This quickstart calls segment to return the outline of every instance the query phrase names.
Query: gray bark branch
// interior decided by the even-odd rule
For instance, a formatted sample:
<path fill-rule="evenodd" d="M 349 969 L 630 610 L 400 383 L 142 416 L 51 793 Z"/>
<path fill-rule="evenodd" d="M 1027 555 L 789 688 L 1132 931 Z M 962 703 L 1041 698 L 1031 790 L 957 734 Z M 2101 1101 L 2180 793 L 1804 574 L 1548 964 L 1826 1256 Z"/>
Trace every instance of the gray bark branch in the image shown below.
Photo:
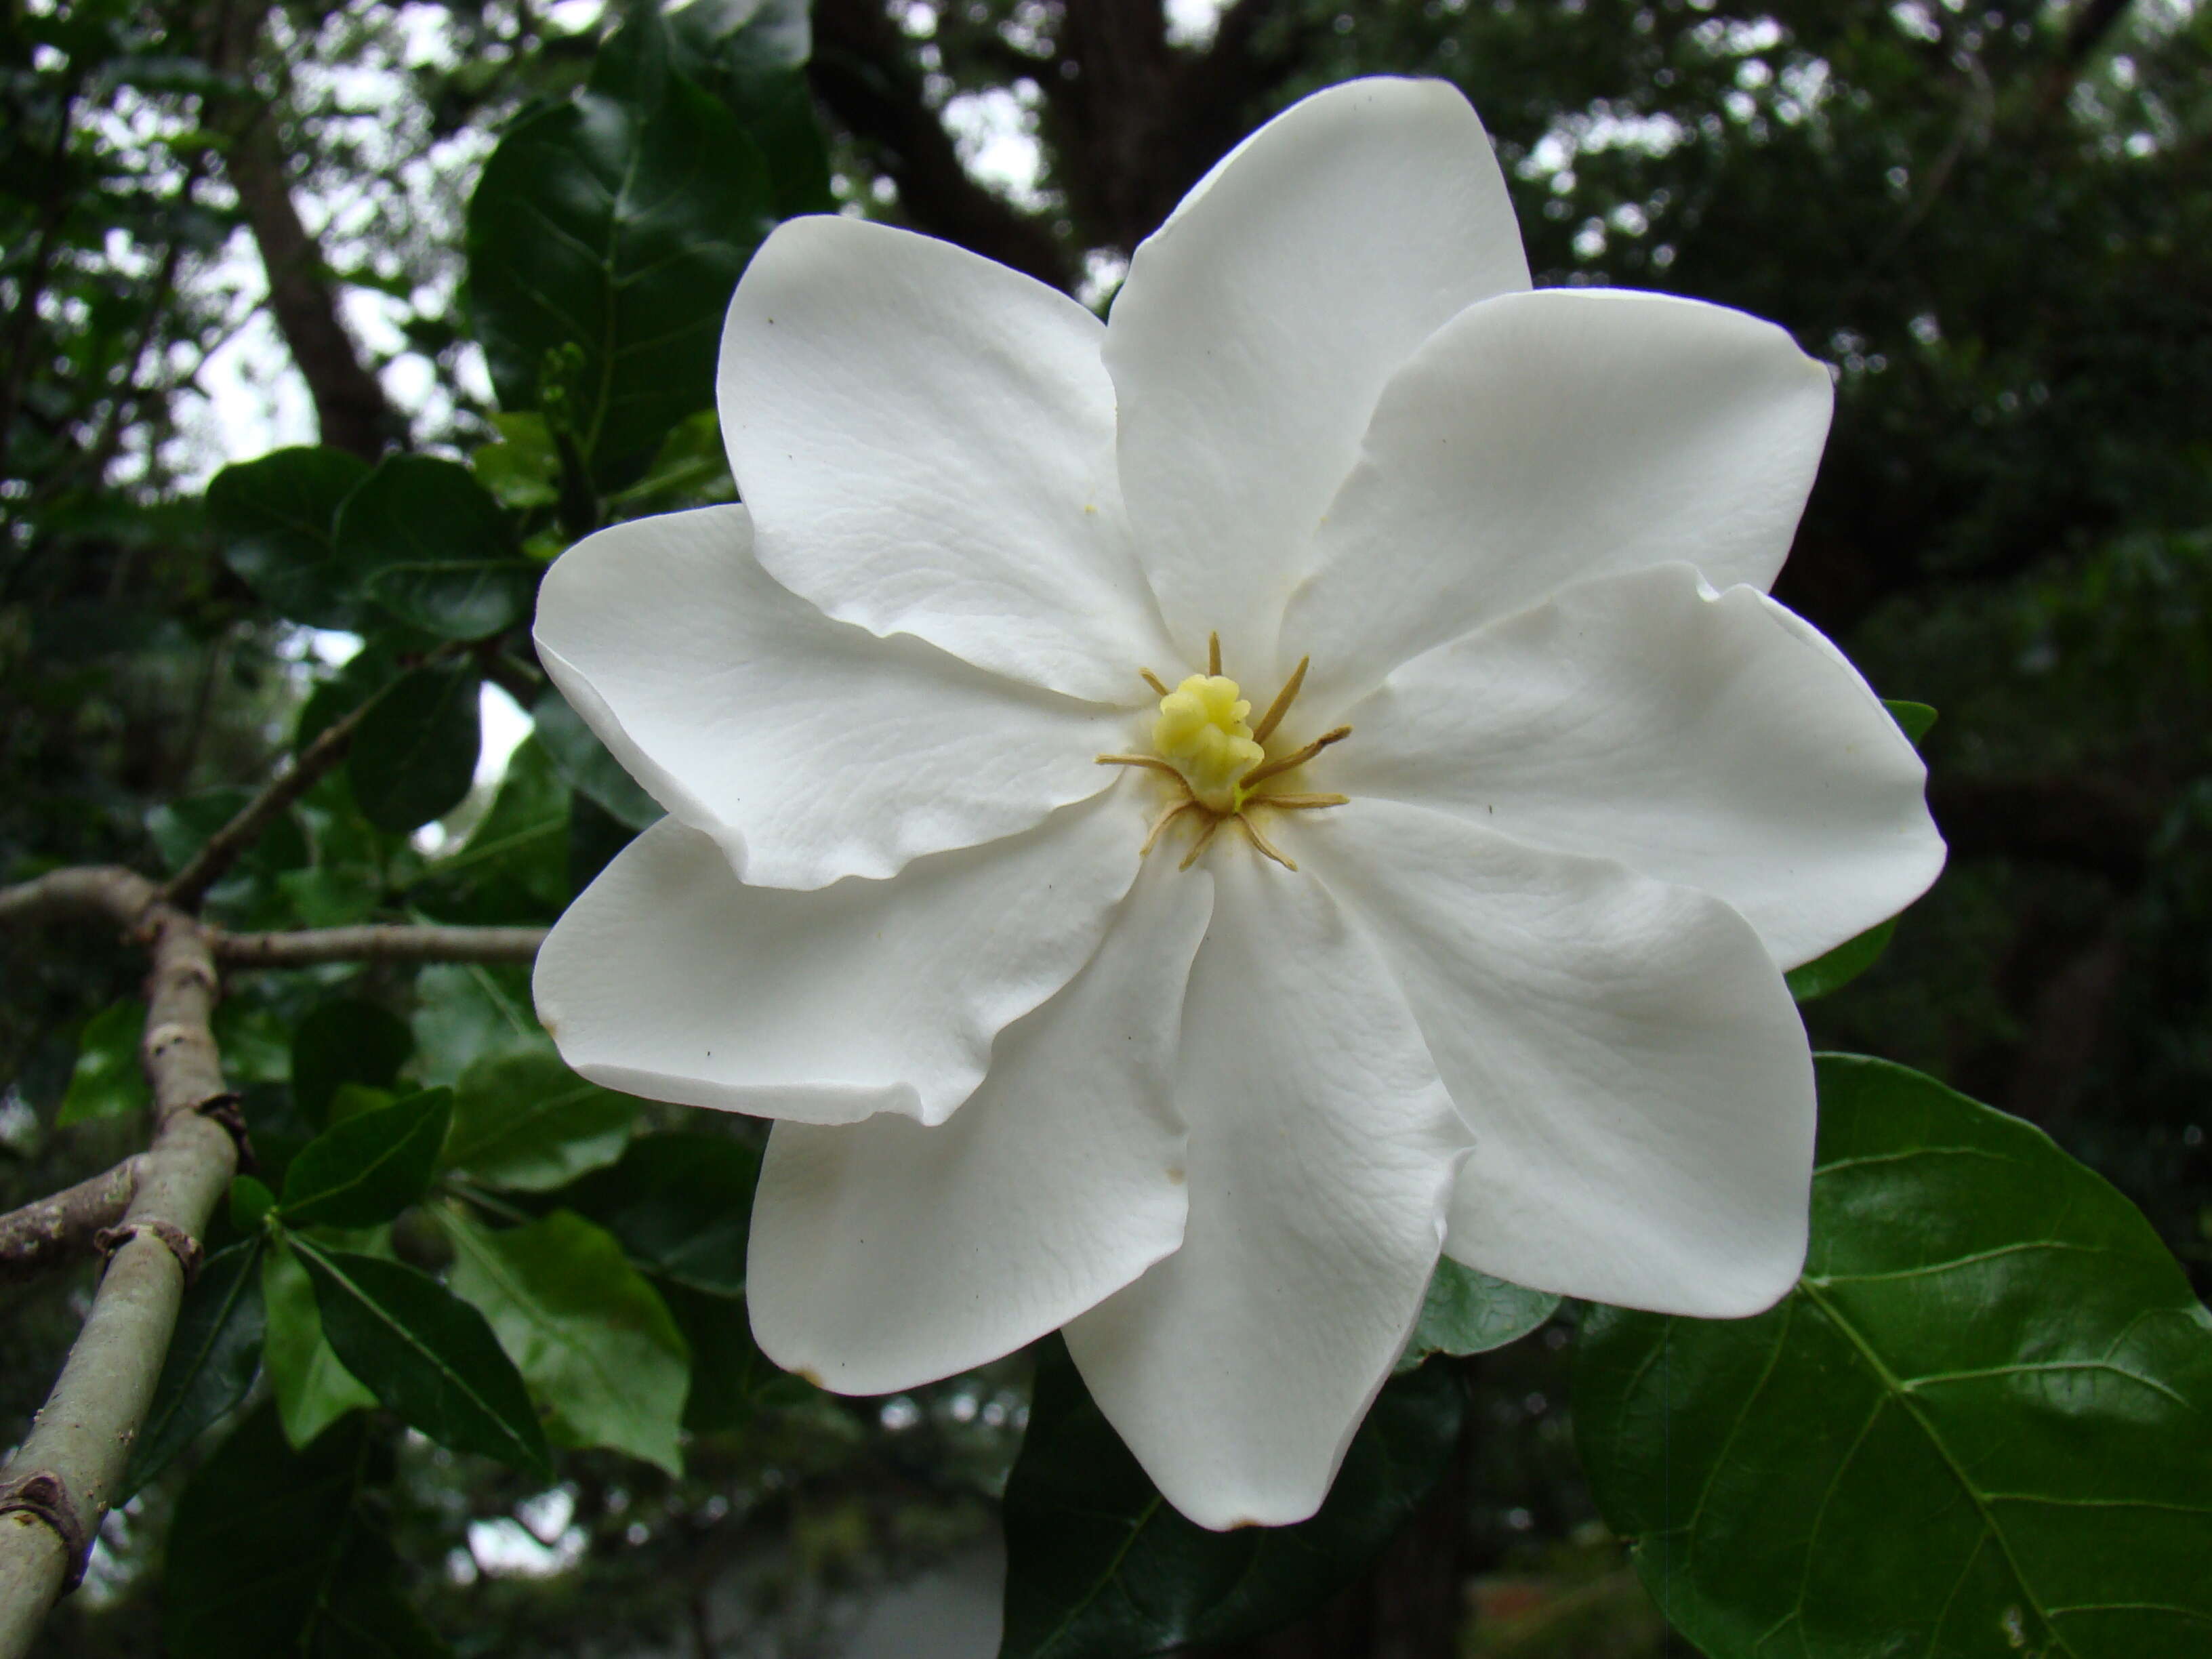
<path fill-rule="evenodd" d="M 210 933 L 210 943 L 217 961 L 232 969 L 291 968 L 342 962 L 530 963 L 547 934 L 544 928 L 395 924 L 368 924 L 330 928 L 255 933 Z"/>

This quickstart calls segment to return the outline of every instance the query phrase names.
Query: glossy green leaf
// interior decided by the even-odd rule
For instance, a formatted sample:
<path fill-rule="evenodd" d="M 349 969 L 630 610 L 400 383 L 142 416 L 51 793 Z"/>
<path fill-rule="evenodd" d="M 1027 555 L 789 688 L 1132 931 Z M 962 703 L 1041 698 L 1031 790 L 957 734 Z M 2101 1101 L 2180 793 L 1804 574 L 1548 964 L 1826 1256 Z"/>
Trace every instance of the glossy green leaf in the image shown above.
<path fill-rule="evenodd" d="M 679 1436 L 690 1370 L 689 1349 L 660 1297 L 628 1262 L 613 1236 L 568 1211 L 557 1211 L 537 1222 L 494 1233 L 458 1217 L 448 1221 L 457 1255 L 450 1276 L 453 1292 L 480 1309 L 545 1413 L 545 1428 L 553 1443 L 568 1447 L 599 1446 L 628 1453 L 680 1475 Z"/>
<path fill-rule="evenodd" d="M 1573 1399 L 1577 1442 L 1601 1510 L 1615 1530 L 1637 1540 L 1637 1566 L 1675 1626 L 1714 1659 L 1771 1654 L 1832 1659 L 1895 1653 L 1947 1659 L 2014 1659 L 2021 1654 L 2135 1659 L 2203 1653 L 2212 1620 L 2212 1321 L 2148 1224 L 2122 1195 L 2037 1131 L 1904 1067 L 1831 1055 L 1820 1060 L 1820 1124 L 1810 1254 L 1800 1286 L 1772 1311 L 1742 1322 L 1701 1322 L 1594 1309 L 1583 1324 Z"/>
<path fill-rule="evenodd" d="M 623 1154 L 637 1111 L 637 1100 L 589 1082 L 572 1073 L 556 1055 L 532 1052 L 486 1057 L 470 1065 L 455 1086 L 453 1126 L 443 1152 L 444 1164 L 496 1187 L 541 1192 L 563 1186 L 580 1174 L 613 1163 Z"/>
<path fill-rule="evenodd" d="M 258 1233 L 276 1206 L 276 1194 L 266 1184 L 253 1176 L 234 1176 L 228 1191 L 228 1212 L 232 1226 L 242 1233 Z"/>
<path fill-rule="evenodd" d="M 363 594 L 398 621 L 445 640 L 473 641 L 499 633 L 528 615 L 540 569 L 522 555 L 513 524 L 489 492 L 459 463 L 419 454 L 387 457 L 344 503 L 337 520 L 337 548 Z"/>
<path fill-rule="evenodd" d="M 330 1225 L 359 1227 L 388 1221 L 423 1194 L 434 1172 L 453 1115 L 453 1091 L 441 1087 L 416 1092 L 384 1109 L 346 1117 L 311 1141 L 290 1161 L 277 1212 L 287 1226 Z"/>
<path fill-rule="evenodd" d="M 1447 1368 L 1430 1365 L 1390 1381 L 1355 1437 L 1328 1498 L 1314 1518 L 1294 1527 L 1206 1532 L 1168 1507 L 1091 1400 L 1058 1342 L 1041 1350 L 1030 1425 L 1004 1498 L 1008 1566 L 1002 1659 L 1133 1659 L 1187 1644 L 1230 1643 L 1278 1626 L 1319 1604 L 1362 1571 L 1438 1479 L 1457 1442 L 1464 1409 L 1464 1390 Z"/>
<path fill-rule="evenodd" d="M 477 925 L 540 924 L 556 916 L 572 894 L 568 881 L 569 789 L 557 774 L 544 745 L 533 736 L 515 748 L 490 806 L 460 848 L 437 859 L 406 895 L 410 908 L 436 920 Z"/>
<path fill-rule="evenodd" d="M 1420 1315 L 1396 1369 L 1408 1371 L 1433 1352 L 1461 1357 L 1504 1346 L 1539 1328 L 1556 1312 L 1562 1298 L 1554 1294 L 1531 1290 L 1463 1266 L 1448 1257 L 1440 1257 L 1431 1278 Z"/>
<path fill-rule="evenodd" d="M 244 1659 L 244 1656 L 313 1656 L 314 1659 L 433 1659 L 449 1651 L 414 1613 L 396 1583 L 395 1560 L 368 1504 L 371 1493 L 392 1478 L 392 1455 L 360 1420 L 340 1426 L 296 1453 L 285 1441 L 274 1409 L 265 1406 L 248 1417 L 185 1488 L 170 1527 L 161 1590 L 162 1651 L 172 1659 Z"/>
<path fill-rule="evenodd" d="M 258 459 L 225 467 L 210 482 L 206 499 L 209 520 L 220 539 L 223 560 L 258 595 L 284 617 L 311 627 L 359 632 L 366 621 L 365 608 L 355 590 L 354 574 L 338 556 L 334 531 L 339 507 L 370 474 L 369 465 L 351 453 L 336 448 L 301 447 L 277 450 Z"/>
<path fill-rule="evenodd" d="M 684 416 L 711 406 L 717 341 L 729 297 L 750 254 L 773 223 L 774 199 L 763 158 L 730 110 L 671 67 L 658 13 L 645 10 L 604 49 L 588 88 L 573 100 L 528 115 L 507 130 L 485 167 L 466 213 L 469 298 L 495 389 L 507 409 L 545 409 L 568 427 L 596 476 L 642 457 Z M 573 367 L 547 378 L 549 361 L 573 352 Z"/>
<path fill-rule="evenodd" d="M 1850 982 L 1871 968 L 1885 952 L 1893 935 L 1896 923 L 1893 919 L 1882 922 L 1785 975 L 1785 981 L 1795 1000 L 1801 1004 L 1825 996 Z"/>
<path fill-rule="evenodd" d="M 325 1335 L 343 1364 L 401 1419 L 432 1439 L 455 1450 L 477 1452 L 539 1477 L 551 1472 L 545 1437 L 520 1377 L 480 1313 L 427 1275 L 404 1265 L 356 1253 L 325 1249 L 295 1236 L 292 1243 L 313 1280 Z"/>
<path fill-rule="evenodd" d="M 1884 705 L 1900 728 L 1917 748 L 1938 719 L 1938 711 L 1930 705 L 1910 701 L 1884 700 Z"/>
<path fill-rule="evenodd" d="M 377 700 L 358 726 L 348 760 L 348 773 L 356 798 L 368 822 L 386 831 L 402 834 L 445 815 L 462 802 L 473 783 L 481 746 L 478 680 L 474 672 L 459 665 L 426 665 L 407 672 Z"/>
<path fill-rule="evenodd" d="M 559 499 L 561 464 L 557 447 L 544 416 L 532 410 L 495 414 L 491 418 L 501 441 L 475 448 L 470 461 L 477 478 L 501 506 L 520 510 L 554 506 Z"/>
<path fill-rule="evenodd" d="M 265 1255 L 262 1268 L 262 1287 L 266 1321 L 263 1361 L 286 1437 L 295 1449 L 307 1446 L 329 1425 L 349 1412 L 374 1407 L 377 1398 L 346 1370 L 325 1338 L 312 1280 L 288 1246 L 280 1242 Z"/>
<path fill-rule="evenodd" d="M 684 1339 L 691 1356 L 691 1378 L 684 1405 L 684 1427 L 693 1433 L 743 1433 L 753 1428 L 761 1412 L 802 1406 L 821 1398 L 821 1392 L 800 1378 L 781 1370 L 760 1351 L 750 1333 L 749 1311 L 741 1299 L 705 1291 L 660 1277 L 654 1285 Z"/>
<path fill-rule="evenodd" d="M 337 999 L 317 1005 L 301 1020 L 294 1034 L 291 1053 L 291 1080 L 294 1102 L 311 1123 L 326 1122 L 331 1096 L 341 1084 L 357 1083 L 380 1088 L 391 1086 L 413 1050 L 413 1038 L 406 1023 L 381 1006 L 354 999 Z"/>
<path fill-rule="evenodd" d="M 426 966 L 416 976 L 417 1005 L 410 1024 L 416 1048 L 414 1073 L 428 1084 L 454 1083 L 470 1064 L 491 1053 L 552 1052 L 551 1042 L 537 1022 L 530 992 L 529 969 L 519 966 L 456 963 Z"/>
<path fill-rule="evenodd" d="M 615 1166 L 585 1178 L 563 1194 L 567 1202 L 603 1224 L 619 1239 L 631 1260 L 665 1278 L 717 1295 L 733 1297 L 743 1295 L 750 1213 L 761 1159 L 755 1149 L 727 1136 L 681 1131 L 646 1135 L 633 1141 Z"/>
<path fill-rule="evenodd" d="M 811 53 L 811 32 L 805 0 L 698 0 L 664 16 L 680 64 L 723 101 L 759 146 L 773 180 L 776 212 L 781 216 L 835 210 L 827 146 L 803 72 Z"/>
<path fill-rule="evenodd" d="M 536 736 L 545 747 L 561 776 L 580 793 L 592 799 L 631 830 L 645 829 L 665 814 L 658 802 L 624 770 L 556 690 L 549 686 L 532 706 L 532 714 Z"/>
<path fill-rule="evenodd" d="M 125 1477 L 112 1501 L 119 1502 L 138 1490 L 199 1435 L 245 1400 L 259 1370 L 264 1325 L 260 1267 L 262 1240 L 252 1237 L 210 1255 L 185 1295 L 153 1400 L 138 1434 Z"/>
<path fill-rule="evenodd" d="M 117 1002 L 90 1018 L 82 1030 L 70 1080 L 56 1117 L 57 1125 L 64 1127 L 98 1119 L 136 1115 L 149 1109 L 151 1096 L 137 1055 L 147 1016 L 143 1004 L 134 999 Z"/>

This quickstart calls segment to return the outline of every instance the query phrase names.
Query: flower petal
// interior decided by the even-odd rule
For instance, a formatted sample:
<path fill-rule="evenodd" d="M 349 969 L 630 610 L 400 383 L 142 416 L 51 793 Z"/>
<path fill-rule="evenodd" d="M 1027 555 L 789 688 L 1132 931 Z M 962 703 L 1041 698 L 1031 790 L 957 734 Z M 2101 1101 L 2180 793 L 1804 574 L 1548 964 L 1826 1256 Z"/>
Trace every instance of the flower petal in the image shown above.
<path fill-rule="evenodd" d="M 1743 913 L 1785 969 L 1817 956 L 1901 910 L 1929 887 L 1943 865 L 1944 846 L 1924 804 L 1925 769 L 1911 744 L 1849 662 L 1808 624 L 1752 587 L 1713 592 L 1688 565 L 1673 564 L 1578 585 L 1528 611 L 1415 659 L 1349 713 L 1357 735 L 1332 755 L 1330 787 L 1449 811 L 1533 846 L 1618 860 L 1648 876 L 1711 891 Z"/>
<path fill-rule="evenodd" d="M 1283 648 L 1314 655 L 1310 695 L 1320 703 L 1367 690 L 1395 665 L 1583 578 L 1680 559 L 1696 564 L 1714 585 L 1770 587 L 1787 554 L 1826 434 L 1832 398 L 1828 373 L 1774 325 L 1725 308 L 1653 294 L 1555 289 L 1504 296 L 1468 309 L 1437 331 L 1383 391 L 1358 465 L 1328 510 L 1311 577 L 1290 602 Z"/>
<path fill-rule="evenodd" d="M 1145 816 L 1127 788 L 1063 810 L 1022 836 L 917 860 L 889 881 L 847 880 L 812 893 L 750 886 L 739 882 L 714 841 L 669 817 L 642 832 L 563 914 L 538 955 L 533 983 L 539 1017 L 572 1068 L 602 1085 L 650 1097 L 807 1122 L 847 1123 L 886 1110 L 937 1123 L 950 1116 L 981 1079 L 996 1034 L 1061 988 L 1090 957 L 1136 873 Z"/>
<path fill-rule="evenodd" d="M 1538 851 L 1453 816 L 1389 802 L 1357 800 L 1297 826 L 1296 846 L 1380 941 L 1475 1143 L 1456 1183 L 1445 1251 L 1468 1266 L 1534 1288 L 1618 1304 L 1700 1316 L 1745 1316 L 1771 1304 L 1793 1284 L 1804 1259 L 1814 1122 L 1814 1079 L 1807 1040 L 1781 974 L 1743 918 L 1712 896 L 1654 880 L 1605 860 Z"/>
<path fill-rule="evenodd" d="M 755 561 L 746 510 L 726 506 L 632 521 L 598 532 L 558 559 L 541 586 L 535 636 L 540 657 L 557 685 L 624 766 L 677 816 L 720 841 L 744 879 L 764 886 L 816 888 L 848 876 L 888 877 L 915 856 L 980 843 L 1033 827 L 1056 807 L 1093 794 L 1110 782 L 1092 757 L 1125 741 L 1127 716 L 993 676 L 913 638 L 883 639 L 830 618 L 771 580 Z"/>
<path fill-rule="evenodd" d="M 1207 631 L 1221 630 L 1232 675 L 1269 678 L 1281 605 L 1318 517 L 1357 456 L 1359 438 L 1387 379 L 1424 338 L 1467 305 L 1528 284 L 1528 269 L 1504 180 L 1480 121 L 1458 90 L 1442 82 L 1375 78 L 1352 82 L 1308 97 L 1253 135 L 1219 164 L 1136 253 L 1112 310 L 1104 352 L 1120 403 L 1120 471 L 1139 551 L 1188 665 L 1202 661 Z"/>
<path fill-rule="evenodd" d="M 1100 360 L 1103 325 L 1073 300 L 946 242 L 830 216 L 786 222 L 755 254 L 730 306 L 722 345 L 717 402 L 734 474 L 755 520 L 757 556 L 770 574 L 831 616 L 880 635 L 908 632 L 974 664 L 1072 696 L 1129 705 L 1141 690 L 1134 672 L 1165 649 L 1152 598 L 1129 551 L 1113 469 L 1114 393 Z"/>
<path fill-rule="evenodd" d="M 1099 1406 L 1170 1503 L 1207 1528 L 1295 1522 L 1319 1507 L 1355 1431 L 1413 1328 L 1437 1254 L 1443 1208 L 1466 1139 L 1407 1008 L 1372 943 L 1311 877 L 1279 872 L 1229 836 L 1208 860 L 1217 884 L 1212 921 L 1192 971 L 1176 1098 L 1189 1128 L 1190 1208 L 1182 1249 L 1066 1328 L 1070 1349 Z"/>
<path fill-rule="evenodd" d="M 1182 1243 L 1186 1210 L 1184 1130 L 1172 1107 L 1173 1072 L 1188 970 L 1212 910 L 1210 878 L 1156 859 L 1132 891 L 1091 962 L 1058 994 L 1000 1034 L 985 1079 L 951 1121 L 931 1128 L 889 1114 L 849 1127 L 780 1124 L 771 1136 L 753 1210 L 747 1285 L 754 1333 L 770 1358 L 842 1393 L 874 1394 L 915 1386 L 991 1361 L 1042 1336 L 1117 1291 Z"/>

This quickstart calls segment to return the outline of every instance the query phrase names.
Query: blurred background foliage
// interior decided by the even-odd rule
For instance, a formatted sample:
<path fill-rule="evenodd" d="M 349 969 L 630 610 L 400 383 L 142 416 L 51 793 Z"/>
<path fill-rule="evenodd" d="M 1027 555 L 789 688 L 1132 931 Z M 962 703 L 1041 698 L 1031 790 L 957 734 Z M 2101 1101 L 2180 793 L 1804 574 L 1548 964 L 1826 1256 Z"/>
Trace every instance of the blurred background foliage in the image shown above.
<path fill-rule="evenodd" d="M 0 52 L 0 880 L 81 861 L 173 869 L 284 752 L 372 696 L 405 766 L 360 762 L 320 785 L 213 897 L 227 925 L 546 921 L 652 812 L 544 685 L 523 621 L 534 571 L 576 536 L 611 519 L 728 497 L 705 378 L 722 294 L 776 217 L 835 207 L 953 239 L 1105 307 L 1132 247 L 1236 138 L 1306 90 L 1361 72 L 1442 75 L 1467 89 L 1498 143 L 1539 280 L 1678 291 L 1777 319 L 1838 375 L 1836 429 L 1780 595 L 1842 643 L 1882 692 L 1942 710 L 1924 749 L 1952 864 L 1871 972 L 1806 1009 L 1817 1042 L 1905 1060 L 2043 1127 L 2142 1205 L 2204 1290 L 2212 1269 L 2212 15 L 2191 0 L 1368 0 L 1347 10 L 1310 0 L 708 0 L 629 18 L 593 1 L 9 0 Z M 835 1654 L 885 1583 L 988 1551 L 1030 1398 L 1025 1360 L 889 1401 L 841 1402 L 772 1374 L 750 1347 L 740 1302 L 624 1227 L 665 1195 L 640 1147 L 670 1133 L 716 1137 L 742 1164 L 752 1131 L 705 1113 L 571 1103 L 560 1133 L 449 1157 L 436 1200 L 359 1247 L 444 1270 L 458 1226 L 520 1227 L 560 1206 L 617 1237 L 692 1357 L 681 1474 L 605 1449 L 630 1432 L 574 1431 L 555 1484 L 385 1430 L 357 1499 L 396 1549 L 408 1600 L 463 1653 Z M 1661 1626 L 1579 1483 L 1565 1417 L 1565 1323 L 1457 1365 L 1471 1403 L 1445 1478 L 1375 1569 L 1301 1625 L 1238 1653 L 1632 1656 L 1661 1651 Z M 414 1085 L 458 1084 L 483 1122 L 545 1055 L 519 970 L 386 966 L 240 977 L 218 1029 L 271 1181 L 313 1132 Z M 79 935 L 0 938 L 0 1209 L 100 1169 L 138 1144 L 127 1058 L 135 954 Z M 714 176 L 671 223 L 610 218 L 622 259 L 684 254 L 663 304 L 696 332 L 617 409 L 596 370 L 617 345 L 536 313 L 511 227 L 541 191 L 573 205 L 606 178 L 611 143 L 653 166 L 711 152 Z M 112 1517 L 91 1580 L 49 1628 L 55 1655 L 155 1653 L 167 1516 L 221 1487 L 203 1446 Z M 0 1439 L 13 1440 L 46 1390 L 88 1293 L 82 1274 L 0 1290 Z M 491 599 L 453 551 L 446 584 L 379 582 L 388 531 L 434 500 L 498 542 Z M 585 265 L 548 279 L 580 305 L 607 274 Z M 263 470 L 218 468 L 303 443 L 321 449 Z"/>

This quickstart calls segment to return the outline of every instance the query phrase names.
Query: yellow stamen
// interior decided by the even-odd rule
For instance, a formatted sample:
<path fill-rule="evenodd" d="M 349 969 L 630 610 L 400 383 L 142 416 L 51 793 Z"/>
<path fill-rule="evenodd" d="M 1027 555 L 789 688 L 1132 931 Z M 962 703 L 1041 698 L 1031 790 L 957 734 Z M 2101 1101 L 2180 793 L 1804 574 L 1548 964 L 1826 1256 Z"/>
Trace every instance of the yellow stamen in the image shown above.
<path fill-rule="evenodd" d="M 1156 770 L 1180 779 L 1182 775 L 1175 765 L 1156 756 L 1108 754 L 1095 757 L 1095 763 L 1121 765 Z"/>
<path fill-rule="evenodd" d="M 1271 842 L 1260 830 L 1247 814 L 1239 813 L 1237 818 L 1237 823 L 1257 850 L 1293 872 L 1297 871 L 1297 866 Z"/>
<path fill-rule="evenodd" d="M 1188 871 L 1210 842 L 1224 820 L 1220 816 L 1211 816 L 1178 867 L 1182 871 Z"/>
<path fill-rule="evenodd" d="M 1292 769 L 1313 758 L 1328 747 L 1350 735 L 1352 728 L 1347 725 L 1333 729 L 1293 753 L 1265 762 L 1247 773 L 1237 781 L 1239 795 L 1246 794 L 1259 782 Z"/>
<path fill-rule="evenodd" d="M 1246 803 L 1248 807 L 1263 805 L 1285 810 L 1320 809 L 1349 804 L 1349 797 L 1340 793 L 1285 793 L 1250 797 Z"/>
<path fill-rule="evenodd" d="M 1209 635 L 1207 672 L 1210 677 L 1219 677 L 1222 673 L 1222 653 L 1219 635 L 1217 630 Z"/>
<path fill-rule="evenodd" d="M 1157 695 L 1164 697 L 1170 694 L 1170 689 L 1165 683 L 1149 668 L 1139 667 L 1139 672 L 1140 677 Z"/>
<path fill-rule="evenodd" d="M 1188 798 L 1172 805 L 1155 819 L 1140 848 L 1140 857 L 1149 854 L 1170 825 L 1182 814 L 1194 810 L 1201 810 L 1194 799 Z"/>
<path fill-rule="evenodd" d="M 1310 657 L 1302 657 L 1300 661 L 1259 722 L 1253 728 L 1253 738 L 1264 745 L 1291 705 L 1301 686 L 1310 665 Z"/>

